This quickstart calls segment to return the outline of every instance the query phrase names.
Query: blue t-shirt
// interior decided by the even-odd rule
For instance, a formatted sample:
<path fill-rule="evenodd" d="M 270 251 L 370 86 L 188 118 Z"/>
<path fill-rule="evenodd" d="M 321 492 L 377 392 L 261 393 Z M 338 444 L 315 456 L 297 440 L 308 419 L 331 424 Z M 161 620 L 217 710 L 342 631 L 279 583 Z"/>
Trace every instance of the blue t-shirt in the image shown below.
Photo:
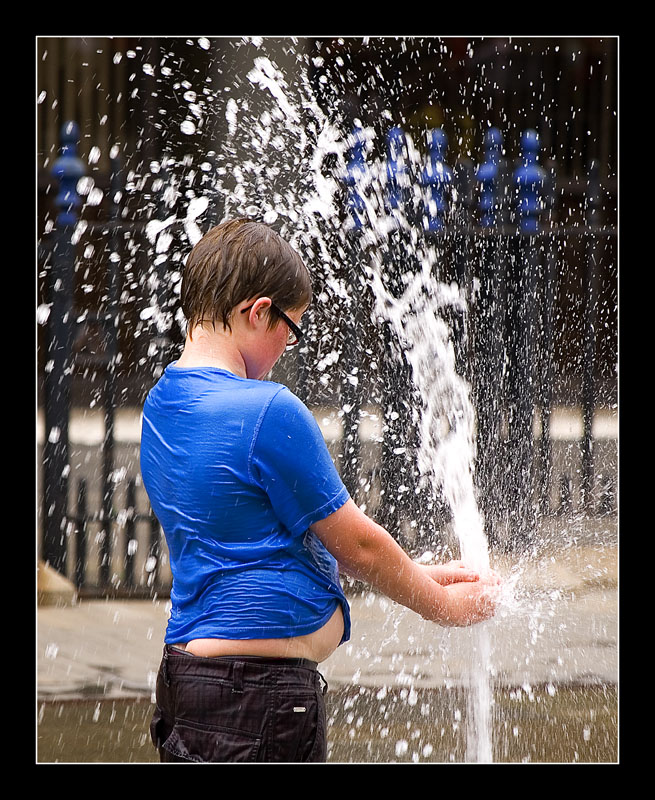
<path fill-rule="evenodd" d="M 349 498 L 312 413 L 289 389 L 275 382 L 245 379 L 216 367 L 180 368 L 173 361 L 150 392 L 144 405 L 140 459 L 144 484 L 154 512 L 162 526 L 168 546 L 172 576 L 171 611 L 165 637 L 166 643 L 185 642 L 195 638 L 252 639 L 294 637 L 318 630 L 341 604 L 345 622 L 344 643 L 350 636 L 350 610 L 340 584 L 337 562 L 308 527 L 340 508 Z"/>

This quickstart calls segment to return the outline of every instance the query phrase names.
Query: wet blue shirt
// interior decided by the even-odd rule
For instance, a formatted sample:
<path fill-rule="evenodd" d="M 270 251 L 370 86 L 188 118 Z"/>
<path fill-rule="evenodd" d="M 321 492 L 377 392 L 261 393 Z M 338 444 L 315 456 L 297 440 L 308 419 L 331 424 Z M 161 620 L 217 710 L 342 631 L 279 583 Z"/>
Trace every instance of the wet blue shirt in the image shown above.
<path fill-rule="evenodd" d="M 165 638 L 166 643 L 185 642 L 195 638 L 255 639 L 300 636 L 321 628 L 341 603 L 345 624 L 344 642 L 350 637 L 349 605 L 340 586 L 337 562 L 308 527 L 340 508 L 349 498 L 312 413 L 290 390 L 278 383 L 245 379 L 218 368 L 181 368 L 172 363 L 150 392 L 144 405 L 141 445 L 141 469 L 146 491 L 166 537 L 173 580 L 171 595 L 172 607 Z"/>

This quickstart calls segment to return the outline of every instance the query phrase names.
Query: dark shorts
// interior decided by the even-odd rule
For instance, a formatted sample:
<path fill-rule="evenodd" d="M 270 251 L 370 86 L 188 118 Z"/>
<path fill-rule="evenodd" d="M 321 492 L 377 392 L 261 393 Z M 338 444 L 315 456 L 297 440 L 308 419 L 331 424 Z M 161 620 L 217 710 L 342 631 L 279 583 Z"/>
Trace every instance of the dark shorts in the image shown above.
<path fill-rule="evenodd" d="M 314 662 L 303 659 L 279 659 L 252 657 L 228 657 L 208 658 L 193 656 L 166 644 L 156 684 L 156 707 L 150 727 L 151 736 L 163 762 L 325 762 L 327 753 L 324 694 L 327 685 Z"/>

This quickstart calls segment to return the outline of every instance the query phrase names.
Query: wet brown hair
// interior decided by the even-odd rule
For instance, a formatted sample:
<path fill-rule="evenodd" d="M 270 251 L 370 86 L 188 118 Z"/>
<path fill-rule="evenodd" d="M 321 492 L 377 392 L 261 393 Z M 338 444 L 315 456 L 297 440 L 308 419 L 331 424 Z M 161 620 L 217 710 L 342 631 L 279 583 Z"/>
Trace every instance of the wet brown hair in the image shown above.
<path fill-rule="evenodd" d="M 223 324 L 224 328 L 231 330 L 230 317 L 235 307 L 245 300 L 262 296 L 268 297 L 283 311 L 303 308 L 311 302 L 312 292 L 310 275 L 299 254 L 276 232 L 265 224 L 247 219 L 226 220 L 208 231 L 192 250 L 187 259 L 181 286 L 181 307 L 190 330 L 201 321 Z M 280 318 L 271 313 L 268 325 L 271 329 Z"/>

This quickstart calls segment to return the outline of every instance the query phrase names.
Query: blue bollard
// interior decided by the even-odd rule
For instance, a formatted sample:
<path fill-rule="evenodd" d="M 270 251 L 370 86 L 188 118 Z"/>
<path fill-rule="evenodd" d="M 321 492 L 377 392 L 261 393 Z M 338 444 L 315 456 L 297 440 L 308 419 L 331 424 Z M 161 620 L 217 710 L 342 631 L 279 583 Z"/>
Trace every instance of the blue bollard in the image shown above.
<path fill-rule="evenodd" d="M 361 446 L 359 431 L 360 408 L 362 401 L 361 385 L 356 375 L 361 371 L 362 350 L 362 319 L 356 278 L 361 257 L 362 239 L 360 233 L 369 223 L 365 194 L 369 180 L 369 171 L 365 158 L 366 138 L 361 126 L 355 125 L 351 139 L 352 144 L 343 179 L 347 192 L 347 206 L 352 223 L 345 241 L 344 274 L 349 286 L 349 298 L 344 310 L 348 322 L 343 329 L 344 362 L 346 367 L 341 388 L 343 403 L 342 478 L 351 495 L 355 497 L 359 489 L 359 469 Z"/>
<path fill-rule="evenodd" d="M 540 147 L 539 134 L 534 129 L 529 129 L 523 132 L 521 139 L 521 158 L 522 164 L 514 171 L 514 182 L 517 192 L 517 210 L 519 222 L 519 231 L 527 233 L 537 233 L 539 226 L 539 215 L 544 207 L 544 191 L 546 176 L 546 172 L 537 162 Z"/>
<path fill-rule="evenodd" d="M 480 198 L 479 203 L 481 228 L 493 228 L 498 224 L 499 220 L 501 181 L 501 168 L 503 139 L 501 131 L 495 127 L 487 129 L 484 137 L 485 159 L 479 166 L 475 175 L 480 185 Z"/>
<path fill-rule="evenodd" d="M 72 225 L 76 223 L 79 210 L 82 204 L 81 198 L 77 191 L 77 183 L 85 174 L 85 168 L 83 163 L 77 155 L 77 146 L 79 139 L 79 127 L 76 122 L 68 121 L 62 126 L 60 134 L 61 154 L 54 163 L 51 171 L 53 176 L 59 181 L 59 191 L 56 198 L 56 204 L 59 209 L 57 220 L 58 226 Z"/>
<path fill-rule="evenodd" d="M 446 133 L 440 128 L 428 132 L 428 162 L 420 176 L 420 181 L 424 193 L 423 225 L 427 232 L 438 231 L 444 229 L 444 215 L 446 208 L 446 193 L 450 188 L 453 178 L 452 171 L 445 163 L 448 141 Z"/>
<path fill-rule="evenodd" d="M 388 211 L 403 210 L 406 204 L 410 182 L 410 177 L 407 162 L 407 145 L 404 130 L 399 126 L 394 126 L 388 131 L 387 136 L 386 178 L 387 182 L 386 202 Z"/>
<path fill-rule="evenodd" d="M 347 207 L 351 215 L 355 228 L 360 229 L 364 226 L 366 219 L 366 205 L 360 189 L 361 184 L 366 180 L 368 173 L 364 152 L 365 146 L 364 134 L 361 128 L 356 126 L 353 132 L 354 144 L 350 151 L 351 157 L 347 163 L 343 180 L 348 189 Z"/>
<path fill-rule="evenodd" d="M 53 567 L 64 573 L 66 568 L 67 532 L 68 514 L 67 510 L 69 459 L 68 426 L 71 398 L 72 347 L 74 330 L 73 307 L 75 246 L 71 238 L 82 202 L 77 190 L 77 182 L 85 174 L 84 165 L 77 155 L 79 129 L 75 122 L 66 122 L 61 129 L 61 155 L 52 166 L 52 174 L 60 182 L 56 202 L 59 212 L 52 238 L 51 257 L 47 287 L 50 310 L 47 323 L 46 357 L 48 364 L 44 378 L 44 410 L 46 433 L 43 450 L 43 491 L 44 513 L 42 558 Z"/>

